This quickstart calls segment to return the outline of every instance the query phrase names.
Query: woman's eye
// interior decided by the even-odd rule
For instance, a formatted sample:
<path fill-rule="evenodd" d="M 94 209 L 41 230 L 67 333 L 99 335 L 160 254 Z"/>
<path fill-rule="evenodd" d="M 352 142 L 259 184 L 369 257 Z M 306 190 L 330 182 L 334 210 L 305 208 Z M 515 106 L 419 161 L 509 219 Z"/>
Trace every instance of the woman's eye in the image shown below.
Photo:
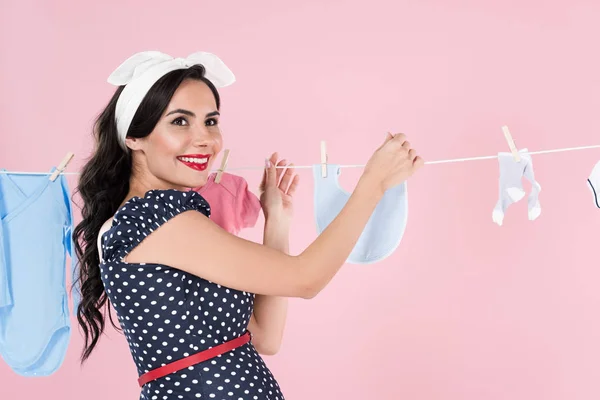
<path fill-rule="evenodd" d="M 186 119 L 182 117 L 178 117 L 172 122 L 174 125 L 183 126 L 187 125 L 187 121 Z"/>
<path fill-rule="evenodd" d="M 214 126 L 218 124 L 218 121 L 216 119 L 212 118 L 207 120 L 206 121 L 206 125 L 209 126 Z"/>

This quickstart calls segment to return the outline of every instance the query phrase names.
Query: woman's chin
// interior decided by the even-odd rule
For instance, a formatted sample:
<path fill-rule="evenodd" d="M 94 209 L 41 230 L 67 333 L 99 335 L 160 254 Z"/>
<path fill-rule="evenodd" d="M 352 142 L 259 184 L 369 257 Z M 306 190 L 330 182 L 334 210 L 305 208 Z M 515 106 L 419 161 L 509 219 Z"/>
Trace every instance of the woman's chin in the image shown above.
<path fill-rule="evenodd" d="M 198 173 L 194 174 L 193 178 L 186 180 L 185 186 L 188 188 L 193 189 L 198 188 L 203 186 L 207 183 L 209 174 L 208 172 L 200 172 L 202 173 Z"/>
<path fill-rule="evenodd" d="M 179 170 L 175 172 L 176 179 L 172 180 L 172 184 L 178 187 L 182 188 L 193 189 L 201 187 L 205 185 L 208 181 L 210 173 L 210 165 L 203 171 L 194 170 L 188 167 L 183 167 L 186 169 Z"/>

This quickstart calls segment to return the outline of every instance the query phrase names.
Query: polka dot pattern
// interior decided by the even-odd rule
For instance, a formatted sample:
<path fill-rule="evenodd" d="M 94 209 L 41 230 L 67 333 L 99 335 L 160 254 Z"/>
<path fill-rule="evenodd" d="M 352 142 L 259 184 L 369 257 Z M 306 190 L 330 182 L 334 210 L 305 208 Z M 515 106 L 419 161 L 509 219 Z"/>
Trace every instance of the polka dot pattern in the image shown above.
<path fill-rule="evenodd" d="M 143 198 L 133 197 L 116 213 L 111 227 L 102 237 L 103 262 L 100 267 L 103 284 L 128 342 L 131 353 L 140 375 L 151 370 L 245 334 L 254 304 L 254 294 L 225 287 L 165 265 L 125 263 L 123 258 L 147 236 L 171 218 L 184 211 L 197 210 L 210 218 L 210 206 L 199 193 L 173 190 L 151 190 Z M 251 342 L 227 353 L 146 384 L 142 389 L 140 399 L 149 400 L 178 399 L 270 399 L 275 400 L 284 399 L 279 386 Z"/>

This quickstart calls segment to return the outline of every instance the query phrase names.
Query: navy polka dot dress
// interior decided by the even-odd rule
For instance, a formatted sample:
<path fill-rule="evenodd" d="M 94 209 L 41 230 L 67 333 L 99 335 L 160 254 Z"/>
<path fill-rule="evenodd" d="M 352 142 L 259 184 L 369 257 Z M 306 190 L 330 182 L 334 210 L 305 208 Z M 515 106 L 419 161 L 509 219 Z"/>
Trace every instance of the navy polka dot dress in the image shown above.
<path fill-rule="evenodd" d="M 196 210 L 210 217 L 210 206 L 199 193 L 173 190 L 151 190 L 143 198 L 133 197 L 115 215 L 111 228 L 102 235 L 102 261 L 100 268 L 103 284 L 129 344 L 130 350 L 140 375 L 154 369 L 245 334 L 253 309 L 254 295 L 225 287 L 165 265 L 125 263 L 123 258 L 149 234 L 173 217 L 184 211 Z M 150 400 L 177 399 L 255 399 L 284 399 L 279 386 L 251 342 L 222 355 L 148 383 L 142 389 L 140 399 Z"/>

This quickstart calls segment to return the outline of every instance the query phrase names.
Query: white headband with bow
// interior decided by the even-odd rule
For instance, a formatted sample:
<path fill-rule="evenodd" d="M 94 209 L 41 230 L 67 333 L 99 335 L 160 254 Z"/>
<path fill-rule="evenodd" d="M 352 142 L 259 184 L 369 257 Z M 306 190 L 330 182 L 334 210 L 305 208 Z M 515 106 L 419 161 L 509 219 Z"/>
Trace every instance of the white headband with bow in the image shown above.
<path fill-rule="evenodd" d="M 135 54 L 122 63 L 108 78 L 108 83 L 119 86 L 126 85 L 116 103 L 116 120 L 119 143 L 123 149 L 127 150 L 125 139 L 132 120 L 139 106 L 149 90 L 164 75 L 172 71 L 180 69 L 186 69 L 194 65 L 201 64 L 205 69 L 205 77 L 216 87 L 225 87 L 235 82 L 235 77 L 231 70 L 215 55 L 207 52 L 196 52 L 185 58 L 175 58 L 158 51 L 148 51 Z"/>

